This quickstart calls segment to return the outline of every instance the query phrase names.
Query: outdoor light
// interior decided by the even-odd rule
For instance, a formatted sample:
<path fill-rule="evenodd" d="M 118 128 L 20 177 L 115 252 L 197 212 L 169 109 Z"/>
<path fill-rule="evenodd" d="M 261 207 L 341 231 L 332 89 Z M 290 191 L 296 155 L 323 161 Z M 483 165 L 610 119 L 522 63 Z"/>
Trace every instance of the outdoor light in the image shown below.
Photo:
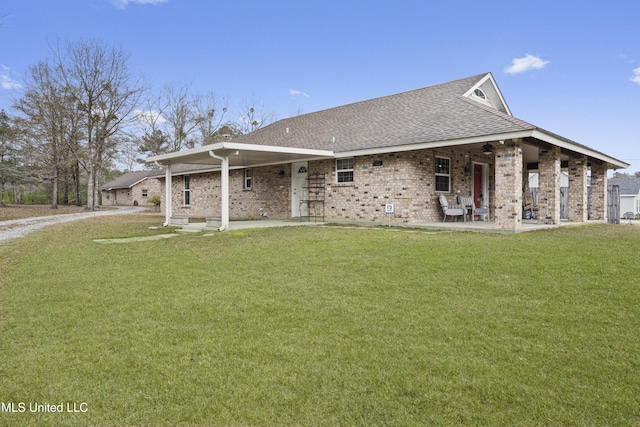
<path fill-rule="evenodd" d="M 488 143 L 487 143 L 483 145 L 482 150 L 483 154 L 488 155 L 486 156 L 491 155 L 494 149 L 494 147 L 492 144 Z"/>

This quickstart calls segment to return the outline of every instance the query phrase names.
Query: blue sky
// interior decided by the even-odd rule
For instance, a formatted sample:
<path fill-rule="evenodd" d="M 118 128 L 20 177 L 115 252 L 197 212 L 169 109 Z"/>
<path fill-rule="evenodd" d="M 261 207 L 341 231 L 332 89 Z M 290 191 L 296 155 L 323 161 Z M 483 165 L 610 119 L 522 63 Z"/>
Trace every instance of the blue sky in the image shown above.
<path fill-rule="evenodd" d="M 544 0 L 494 1 L 449 0 L 445 2 L 404 0 L 387 1 L 313 0 L 298 1 L 210 0 L 25 0 L 0 2 L 0 104 L 0 108 L 8 109 L 30 66 L 48 57 L 55 40 L 97 39 L 130 52 L 130 67 L 157 88 L 169 83 L 180 86 L 189 82 L 194 91 L 228 97 L 232 108 L 251 98 L 281 118 L 437 84 L 486 72 L 492 72 L 514 116 L 632 164 L 628 172 L 640 171 L 640 2 L 636 0 L 597 2 Z"/>

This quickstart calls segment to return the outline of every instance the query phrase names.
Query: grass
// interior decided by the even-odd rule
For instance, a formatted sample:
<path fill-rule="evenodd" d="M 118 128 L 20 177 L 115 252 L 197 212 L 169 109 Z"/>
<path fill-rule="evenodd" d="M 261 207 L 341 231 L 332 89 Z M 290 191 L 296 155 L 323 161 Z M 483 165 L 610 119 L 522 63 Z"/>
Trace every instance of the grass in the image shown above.
<path fill-rule="evenodd" d="M 511 235 L 293 227 L 240 231 L 113 244 L 97 243 L 93 239 L 143 237 L 167 232 L 147 229 L 160 221 L 147 215 L 96 219 L 53 228 L 0 245 L 0 327 L 1 333 L 0 402 L 86 403 L 87 413 L 28 413 L 0 413 L 0 425 L 204 425 L 208 426 L 339 425 L 634 425 L 640 424 L 640 278 L 637 257 L 640 247 L 640 228 L 602 225 Z"/>

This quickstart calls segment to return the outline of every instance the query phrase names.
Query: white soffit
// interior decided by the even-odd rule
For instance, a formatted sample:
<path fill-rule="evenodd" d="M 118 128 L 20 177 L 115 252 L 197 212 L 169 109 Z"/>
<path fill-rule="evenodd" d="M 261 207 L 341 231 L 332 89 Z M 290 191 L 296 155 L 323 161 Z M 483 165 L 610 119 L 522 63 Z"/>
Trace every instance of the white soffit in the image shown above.
<path fill-rule="evenodd" d="M 333 158 L 335 154 L 331 151 L 273 146 L 248 144 L 228 142 L 222 142 L 187 150 L 150 157 L 145 160 L 149 163 L 157 162 L 164 165 L 173 164 L 193 164 L 220 165 L 220 160 L 212 157 L 210 153 L 223 157 L 229 157 L 229 167 L 239 167 L 260 166 L 326 158 Z"/>

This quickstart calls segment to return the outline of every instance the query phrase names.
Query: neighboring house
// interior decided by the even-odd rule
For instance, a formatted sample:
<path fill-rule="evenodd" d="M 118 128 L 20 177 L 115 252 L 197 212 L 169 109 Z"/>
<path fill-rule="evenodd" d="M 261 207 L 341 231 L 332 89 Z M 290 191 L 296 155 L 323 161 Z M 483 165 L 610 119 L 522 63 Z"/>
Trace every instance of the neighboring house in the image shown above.
<path fill-rule="evenodd" d="M 619 189 L 620 198 L 619 211 L 622 215 L 628 212 L 632 212 L 636 215 L 640 214 L 640 178 L 611 178 L 609 181 L 609 185 L 617 185 Z"/>
<path fill-rule="evenodd" d="M 607 170 L 629 167 L 627 163 L 516 118 L 511 113 L 492 75 L 488 73 L 446 83 L 285 119 L 235 139 L 184 151 L 149 157 L 147 161 L 164 168 L 165 193 L 163 198 L 167 225 L 177 216 L 216 216 L 221 218 L 221 230 L 228 227 L 229 218 L 251 218 L 266 214 L 273 218 L 307 216 L 321 205 L 323 216 L 328 220 L 383 222 L 387 220 L 385 205 L 394 204 L 394 220 L 409 223 L 442 221 L 439 196 L 443 195 L 454 205 L 458 196 L 472 196 L 477 205 L 481 199 L 488 204 L 495 229 L 518 230 L 522 222 L 523 181 L 531 170 L 538 173 L 539 215 L 548 224 L 560 223 L 560 171 L 568 172 L 569 221 L 584 222 L 590 209 L 592 219 L 606 220 Z M 587 201 L 588 173 L 591 177 L 592 197 Z M 182 164 L 195 168 L 185 174 Z M 204 174 L 198 168 L 210 168 Z"/>
<path fill-rule="evenodd" d="M 157 174 L 157 171 L 148 171 L 139 171 L 126 173 L 112 181 L 105 184 L 101 187 L 102 199 L 102 205 L 148 205 L 147 199 L 153 195 L 162 195 L 164 190 L 161 187 L 161 182 L 156 179 L 149 179 L 150 175 Z"/>

